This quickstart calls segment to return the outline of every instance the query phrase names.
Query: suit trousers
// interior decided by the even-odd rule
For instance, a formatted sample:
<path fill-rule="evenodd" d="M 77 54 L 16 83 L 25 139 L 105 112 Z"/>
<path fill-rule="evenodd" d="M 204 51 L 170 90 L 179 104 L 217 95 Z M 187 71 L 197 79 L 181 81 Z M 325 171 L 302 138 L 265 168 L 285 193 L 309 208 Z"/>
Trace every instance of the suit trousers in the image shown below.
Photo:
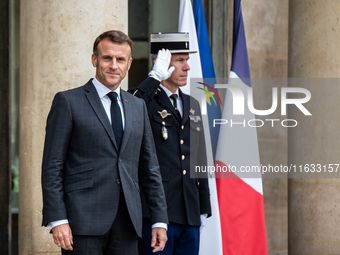
<path fill-rule="evenodd" d="M 136 255 L 137 251 L 138 237 L 131 221 L 122 190 L 121 191 L 119 205 L 116 217 L 109 231 L 105 235 L 99 236 L 87 236 L 77 235 L 73 236 L 73 251 L 63 250 L 62 248 L 62 255 Z"/>

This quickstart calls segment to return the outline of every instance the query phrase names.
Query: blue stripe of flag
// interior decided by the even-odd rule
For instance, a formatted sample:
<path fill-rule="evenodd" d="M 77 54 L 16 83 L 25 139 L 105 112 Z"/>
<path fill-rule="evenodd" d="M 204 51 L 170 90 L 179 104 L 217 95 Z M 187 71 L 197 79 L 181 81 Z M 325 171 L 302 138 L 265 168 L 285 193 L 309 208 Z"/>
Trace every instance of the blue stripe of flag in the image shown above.
<path fill-rule="evenodd" d="M 251 86 L 250 81 L 250 75 L 248 58 L 246 40 L 244 27 L 242 11 L 241 4 L 241 0 L 234 0 L 234 19 L 233 42 L 233 49 L 232 62 L 231 71 L 235 72 L 242 81 L 249 86 Z"/>
<path fill-rule="evenodd" d="M 197 34 L 197 37 L 200 55 L 202 70 L 203 78 L 215 78 L 215 75 L 213 63 L 210 46 L 205 17 L 201 0 L 194 0 L 193 2 L 194 16 Z M 207 104 L 207 109 L 209 122 L 211 141 L 214 159 L 215 159 L 217 143 L 219 132 L 219 125 L 213 128 L 213 119 L 221 119 L 221 112 L 219 102 L 216 106 L 213 102 L 211 105 Z M 216 83 L 211 81 L 215 79 L 209 79 L 209 83 L 207 79 L 203 81 L 214 88 Z M 218 102 L 217 96 L 214 96 L 215 100 Z"/>

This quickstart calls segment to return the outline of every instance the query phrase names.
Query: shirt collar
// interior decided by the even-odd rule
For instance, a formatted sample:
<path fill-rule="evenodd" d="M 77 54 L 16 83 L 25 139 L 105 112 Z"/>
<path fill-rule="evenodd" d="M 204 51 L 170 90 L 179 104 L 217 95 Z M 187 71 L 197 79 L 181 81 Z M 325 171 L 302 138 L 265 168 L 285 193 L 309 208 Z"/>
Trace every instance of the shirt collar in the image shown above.
<path fill-rule="evenodd" d="M 106 96 L 110 92 L 112 92 L 111 90 L 97 80 L 95 76 L 92 81 L 92 82 L 95 87 L 100 98 L 101 99 Z M 113 92 L 116 92 L 118 95 L 118 100 L 120 100 L 120 84 Z"/>
<path fill-rule="evenodd" d="M 179 97 L 179 93 L 178 89 L 173 93 L 171 91 L 161 84 L 159 86 L 164 90 L 168 97 L 170 97 L 172 94 L 176 94 L 178 99 Z"/>

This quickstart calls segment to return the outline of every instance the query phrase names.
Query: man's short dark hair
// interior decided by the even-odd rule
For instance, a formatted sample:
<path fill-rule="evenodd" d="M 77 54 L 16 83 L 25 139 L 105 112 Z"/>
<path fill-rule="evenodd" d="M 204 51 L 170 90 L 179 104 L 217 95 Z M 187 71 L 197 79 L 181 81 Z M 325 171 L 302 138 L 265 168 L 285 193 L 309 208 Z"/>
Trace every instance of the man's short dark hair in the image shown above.
<path fill-rule="evenodd" d="M 131 56 L 133 48 L 133 43 L 129 36 L 122 32 L 118 30 L 110 30 L 108 31 L 107 31 L 98 36 L 95 41 L 93 47 L 93 53 L 98 59 L 98 52 L 97 48 L 99 43 L 104 39 L 108 38 L 111 42 L 120 44 L 127 43 L 128 43 L 131 49 L 131 53 L 130 56 Z"/>

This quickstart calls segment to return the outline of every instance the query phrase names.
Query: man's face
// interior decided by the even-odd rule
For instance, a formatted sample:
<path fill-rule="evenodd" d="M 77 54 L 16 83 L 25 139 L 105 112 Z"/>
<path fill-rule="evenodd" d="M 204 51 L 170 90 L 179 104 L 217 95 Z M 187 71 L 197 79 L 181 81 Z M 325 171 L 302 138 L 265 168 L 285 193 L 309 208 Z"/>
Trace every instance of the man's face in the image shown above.
<path fill-rule="evenodd" d="M 124 78 L 127 72 L 130 68 L 132 60 L 130 57 L 131 49 L 128 43 L 119 44 L 111 42 L 109 39 L 106 38 L 99 42 L 97 49 L 98 53 L 98 58 L 92 53 L 92 63 L 95 68 L 96 66 L 96 76 L 97 80 L 110 89 L 115 90 L 119 85 Z"/>
<path fill-rule="evenodd" d="M 174 53 L 176 54 L 172 54 L 170 63 L 169 67 L 173 66 L 176 68 L 175 69 L 172 74 L 166 81 L 173 86 L 179 87 L 184 86 L 187 84 L 187 73 L 190 69 L 190 67 L 188 64 L 189 54 L 187 53 L 179 54 L 181 53 Z"/>

